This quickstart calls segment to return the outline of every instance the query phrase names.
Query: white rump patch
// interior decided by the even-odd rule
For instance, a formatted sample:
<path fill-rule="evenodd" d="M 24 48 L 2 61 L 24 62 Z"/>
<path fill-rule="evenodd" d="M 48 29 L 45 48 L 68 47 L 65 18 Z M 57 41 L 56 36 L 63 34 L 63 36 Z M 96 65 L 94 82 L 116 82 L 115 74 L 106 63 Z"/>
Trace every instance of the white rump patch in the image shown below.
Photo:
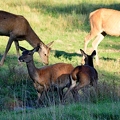
<path fill-rule="evenodd" d="M 75 87 L 76 83 L 76 81 L 72 79 L 71 75 L 70 74 L 71 84 L 70 88 L 71 88 Z"/>

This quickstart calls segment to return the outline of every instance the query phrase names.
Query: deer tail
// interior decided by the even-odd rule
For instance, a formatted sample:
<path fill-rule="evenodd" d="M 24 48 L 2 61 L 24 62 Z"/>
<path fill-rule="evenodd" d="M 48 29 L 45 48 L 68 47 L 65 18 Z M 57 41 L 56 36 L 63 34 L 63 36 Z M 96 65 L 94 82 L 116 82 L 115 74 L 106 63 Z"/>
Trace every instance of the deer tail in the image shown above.
<path fill-rule="evenodd" d="M 79 71 L 79 66 L 78 66 L 71 72 L 71 76 L 70 74 L 72 80 L 77 81 L 77 75 Z"/>

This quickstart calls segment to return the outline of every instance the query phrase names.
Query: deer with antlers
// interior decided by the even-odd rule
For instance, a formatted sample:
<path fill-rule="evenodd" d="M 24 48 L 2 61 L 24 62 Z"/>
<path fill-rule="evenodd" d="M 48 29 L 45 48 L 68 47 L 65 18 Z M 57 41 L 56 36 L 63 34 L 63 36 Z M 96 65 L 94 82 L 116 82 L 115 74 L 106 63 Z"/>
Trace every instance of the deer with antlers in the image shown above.
<path fill-rule="evenodd" d="M 101 9 L 98 9 L 90 13 L 89 17 L 90 21 L 91 30 L 89 34 L 85 37 L 84 44 L 84 50 L 86 53 L 87 47 L 87 46 L 90 40 L 94 38 L 95 38 L 95 39 L 92 44 L 93 50 L 96 50 L 97 54 L 96 55 L 96 62 L 98 66 L 99 64 L 99 60 L 98 55 L 97 48 L 99 44 L 104 38 L 107 34 L 113 36 L 120 36 L 120 11 L 111 9 L 103 8 L 99 8 Z M 83 62 L 84 60 L 84 56 L 82 61 Z"/>
<path fill-rule="evenodd" d="M 40 46 L 40 48 L 38 52 L 41 58 L 43 63 L 47 64 L 49 63 L 48 56 L 49 58 L 50 46 L 51 46 L 53 42 L 52 42 L 47 45 L 46 45 L 42 42 L 34 31 L 31 27 L 29 23 L 24 17 L 20 15 L 16 15 L 5 11 L 0 11 L 0 35 L 3 36 L 8 36 L 9 38 L 4 54 L 0 62 L 1 67 L 4 63 L 4 61 L 13 41 L 14 41 L 15 44 L 18 57 L 20 56 L 19 51 L 19 42 L 17 41 L 26 40 L 32 47 L 36 47 L 38 43 Z"/>

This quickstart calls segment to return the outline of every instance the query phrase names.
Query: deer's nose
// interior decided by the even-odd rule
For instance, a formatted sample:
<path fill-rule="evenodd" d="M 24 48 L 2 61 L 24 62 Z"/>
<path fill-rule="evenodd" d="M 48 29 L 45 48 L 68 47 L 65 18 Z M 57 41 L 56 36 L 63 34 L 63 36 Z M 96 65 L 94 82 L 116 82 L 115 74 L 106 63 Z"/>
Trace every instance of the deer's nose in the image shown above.
<path fill-rule="evenodd" d="M 24 62 L 24 61 L 20 56 L 18 59 L 20 62 Z"/>

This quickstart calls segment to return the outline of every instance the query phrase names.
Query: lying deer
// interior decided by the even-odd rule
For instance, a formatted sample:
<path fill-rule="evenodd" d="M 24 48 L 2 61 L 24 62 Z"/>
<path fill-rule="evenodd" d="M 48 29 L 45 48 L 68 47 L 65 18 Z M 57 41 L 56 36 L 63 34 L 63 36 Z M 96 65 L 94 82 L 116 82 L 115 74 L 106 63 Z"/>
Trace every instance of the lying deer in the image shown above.
<path fill-rule="evenodd" d="M 64 96 L 64 100 L 70 91 L 71 91 L 75 100 L 77 101 L 78 99 L 78 91 L 82 88 L 88 85 L 91 85 L 95 87 L 95 89 L 97 84 L 98 78 L 98 74 L 95 68 L 94 67 L 93 62 L 93 58 L 96 54 L 96 51 L 94 50 L 91 55 L 87 55 L 84 51 L 80 49 L 80 50 L 82 54 L 83 56 L 84 54 L 85 60 L 84 58 L 85 64 L 80 66 L 75 67 L 71 73 L 69 78 L 71 79 L 71 83 L 72 83 L 68 90 L 66 92 Z"/>
<path fill-rule="evenodd" d="M 73 66 L 70 64 L 62 63 L 58 63 L 51 65 L 40 68 L 36 68 L 34 64 L 33 57 L 34 52 L 37 52 L 38 51 L 40 47 L 38 46 L 31 50 L 28 50 L 22 47 L 20 47 L 20 50 L 23 51 L 22 54 L 23 55 L 19 57 L 19 61 L 22 62 L 26 62 L 27 67 L 29 75 L 33 81 L 34 82 L 34 86 L 37 91 L 38 95 L 38 103 L 40 102 L 42 94 L 44 93 L 42 92 L 49 90 L 50 87 L 54 85 L 54 82 L 56 85 L 56 82 L 57 78 L 61 76 L 63 74 L 71 74 L 69 73 L 73 70 Z M 64 93 L 63 92 L 62 93 L 60 89 L 60 94 Z"/>
<path fill-rule="evenodd" d="M 47 45 L 44 44 L 39 38 L 36 34 L 31 27 L 29 23 L 24 17 L 20 15 L 16 15 L 5 11 L 0 11 L 0 35 L 3 36 L 8 36 L 9 38 L 4 54 L 0 62 L 1 67 L 4 63 L 4 61 L 13 41 L 14 41 L 16 48 L 16 50 L 18 57 L 20 56 L 19 51 L 19 45 L 18 41 L 25 40 L 33 47 L 37 46 L 38 42 L 40 46 L 40 48 L 38 52 L 41 58 L 43 63 L 47 64 L 49 63 L 48 58 L 50 50 L 50 47 L 53 42 L 52 42 Z"/>
<path fill-rule="evenodd" d="M 99 64 L 99 60 L 98 55 L 97 48 L 99 44 L 104 38 L 106 35 L 107 34 L 113 36 L 120 36 L 120 11 L 115 10 L 111 9 L 101 8 L 102 9 L 98 9 L 90 13 L 90 17 L 89 15 L 91 29 L 90 33 L 85 37 L 84 48 L 85 53 L 87 49 L 87 46 L 90 40 L 94 38 L 95 38 L 95 39 L 92 44 L 94 51 L 95 49 L 97 53 L 96 56 L 96 61 L 97 65 Z"/>

